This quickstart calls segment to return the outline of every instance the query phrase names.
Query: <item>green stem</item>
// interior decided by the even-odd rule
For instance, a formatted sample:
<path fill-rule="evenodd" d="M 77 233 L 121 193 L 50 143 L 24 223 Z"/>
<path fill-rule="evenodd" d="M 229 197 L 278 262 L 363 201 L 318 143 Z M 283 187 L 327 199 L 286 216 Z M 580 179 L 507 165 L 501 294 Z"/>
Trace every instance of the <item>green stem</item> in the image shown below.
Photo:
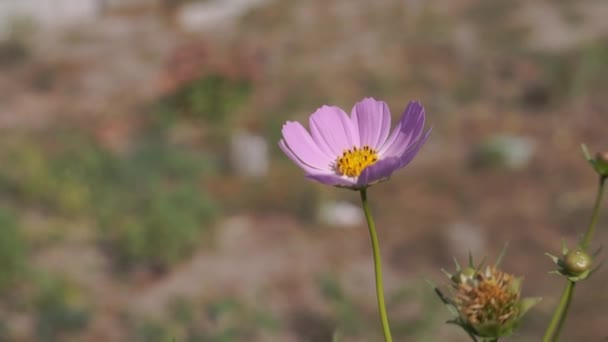
<path fill-rule="evenodd" d="M 604 191 L 604 187 L 607 176 L 600 176 L 597 195 L 590 224 L 588 229 L 584 237 L 581 246 L 585 251 L 587 249 L 590 243 L 593 236 L 599 215 L 602 200 Z"/>
<path fill-rule="evenodd" d="M 381 260 L 379 245 L 375 226 L 368 203 L 366 189 L 364 188 L 360 190 L 362 205 L 366 218 L 368 226 L 372 244 L 375 272 L 376 289 L 377 299 L 381 323 L 385 339 L 385 342 L 392 342 L 392 338 L 391 334 L 384 300 L 383 283 Z"/>
<path fill-rule="evenodd" d="M 553 316 L 550 324 L 543 338 L 543 342 L 550 342 L 557 341 L 560 332 L 566 317 L 571 301 L 575 286 L 575 282 L 569 280 L 563 292 L 558 306 Z"/>
<path fill-rule="evenodd" d="M 557 341 L 562 327 L 565 321 L 572 298 L 574 292 L 575 282 L 569 280 L 563 292 L 558 306 L 547 329 L 543 338 L 543 342 L 552 342 Z M 584 251 L 588 248 L 593 236 L 599 215 L 599 213 L 603 196 L 606 176 L 600 176 L 598 190 L 591 220 L 587 230 L 580 245 L 580 246 Z"/>

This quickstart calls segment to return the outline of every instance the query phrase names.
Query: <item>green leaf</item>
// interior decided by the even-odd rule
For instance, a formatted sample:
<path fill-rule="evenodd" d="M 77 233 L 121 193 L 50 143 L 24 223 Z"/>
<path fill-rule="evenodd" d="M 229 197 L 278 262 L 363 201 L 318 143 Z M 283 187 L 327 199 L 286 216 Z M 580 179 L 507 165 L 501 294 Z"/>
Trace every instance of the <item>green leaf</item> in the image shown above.
<path fill-rule="evenodd" d="M 565 255 L 569 252 L 569 248 L 568 250 L 566 243 L 564 239 L 562 239 L 562 254 Z"/>

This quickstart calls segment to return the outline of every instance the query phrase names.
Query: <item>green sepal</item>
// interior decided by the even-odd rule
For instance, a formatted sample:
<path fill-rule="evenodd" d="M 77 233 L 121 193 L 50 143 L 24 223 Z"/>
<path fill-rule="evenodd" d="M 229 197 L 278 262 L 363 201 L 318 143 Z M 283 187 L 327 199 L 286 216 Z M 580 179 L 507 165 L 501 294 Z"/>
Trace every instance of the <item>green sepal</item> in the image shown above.
<path fill-rule="evenodd" d="M 495 268 L 498 268 L 502 262 L 503 259 L 506 254 L 509 244 L 509 242 L 506 242 L 503 247 L 495 263 Z"/>
<path fill-rule="evenodd" d="M 583 153 L 585 159 L 592 165 L 594 165 L 594 159 L 589 152 L 588 148 L 587 148 L 586 144 L 582 143 L 581 146 Z"/>
<path fill-rule="evenodd" d="M 586 160 L 591 164 L 593 168 L 599 175 L 604 177 L 608 177 L 608 162 L 605 158 L 601 158 L 599 155 L 595 157 L 592 157 L 588 150 L 586 145 L 582 144 L 581 146 L 583 151 L 583 154 Z"/>
<path fill-rule="evenodd" d="M 594 267 L 594 268 L 590 270 L 588 276 L 586 277 L 590 277 L 591 276 L 604 264 L 605 260 L 605 259 L 601 261 Z"/>
<path fill-rule="evenodd" d="M 544 254 L 549 257 L 556 265 L 560 265 L 559 264 L 560 259 L 557 257 L 547 252 Z"/>

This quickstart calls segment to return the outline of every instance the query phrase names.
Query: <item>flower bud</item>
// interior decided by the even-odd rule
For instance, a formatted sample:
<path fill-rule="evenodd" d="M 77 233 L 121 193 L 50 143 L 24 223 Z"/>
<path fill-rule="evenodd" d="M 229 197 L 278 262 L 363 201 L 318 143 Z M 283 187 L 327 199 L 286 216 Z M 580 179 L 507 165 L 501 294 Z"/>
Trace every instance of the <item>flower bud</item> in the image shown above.
<path fill-rule="evenodd" d="M 587 253 L 582 250 L 577 248 L 572 250 L 565 254 L 563 258 L 563 269 L 565 273 L 571 276 L 578 276 L 590 270 L 592 263 L 592 259 Z"/>
<path fill-rule="evenodd" d="M 597 172 L 604 176 L 608 176 L 608 152 L 598 152 L 596 155 L 595 161 L 595 165 L 594 165 Z"/>
<path fill-rule="evenodd" d="M 599 254 L 600 250 L 599 248 L 592 256 L 585 252 L 585 250 L 579 247 L 569 250 L 565 244 L 563 244 L 561 257 L 559 257 L 546 253 L 553 261 L 558 268 L 550 273 L 562 275 L 572 282 L 578 282 L 586 279 L 592 275 L 599 267 L 592 268 L 594 258 Z"/>
<path fill-rule="evenodd" d="M 608 177 L 608 151 L 600 152 L 596 153 L 592 158 L 586 145 L 582 144 L 582 148 L 585 159 L 591 164 L 593 168 L 600 176 L 604 178 Z"/>

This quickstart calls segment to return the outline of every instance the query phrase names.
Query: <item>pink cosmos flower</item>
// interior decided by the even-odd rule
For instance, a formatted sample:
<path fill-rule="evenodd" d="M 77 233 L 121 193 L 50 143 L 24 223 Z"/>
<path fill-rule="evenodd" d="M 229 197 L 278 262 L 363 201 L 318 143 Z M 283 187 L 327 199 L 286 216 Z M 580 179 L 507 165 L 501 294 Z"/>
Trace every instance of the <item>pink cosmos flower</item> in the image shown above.
<path fill-rule="evenodd" d="M 426 140 L 431 130 L 423 134 L 425 118 L 425 110 L 419 102 L 411 100 L 393 131 L 389 134 L 391 123 L 391 116 L 387 103 L 370 98 L 365 98 L 353 107 L 350 117 L 340 108 L 333 106 L 324 106 L 316 110 L 309 118 L 310 134 L 300 123 L 288 121 L 284 125 L 282 131 L 283 138 L 279 141 L 279 146 L 290 159 L 305 171 L 306 177 L 327 185 L 356 189 L 363 189 L 375 183 L 387 180 L 393 172 L 405 166 L 412 160 Z"/>

